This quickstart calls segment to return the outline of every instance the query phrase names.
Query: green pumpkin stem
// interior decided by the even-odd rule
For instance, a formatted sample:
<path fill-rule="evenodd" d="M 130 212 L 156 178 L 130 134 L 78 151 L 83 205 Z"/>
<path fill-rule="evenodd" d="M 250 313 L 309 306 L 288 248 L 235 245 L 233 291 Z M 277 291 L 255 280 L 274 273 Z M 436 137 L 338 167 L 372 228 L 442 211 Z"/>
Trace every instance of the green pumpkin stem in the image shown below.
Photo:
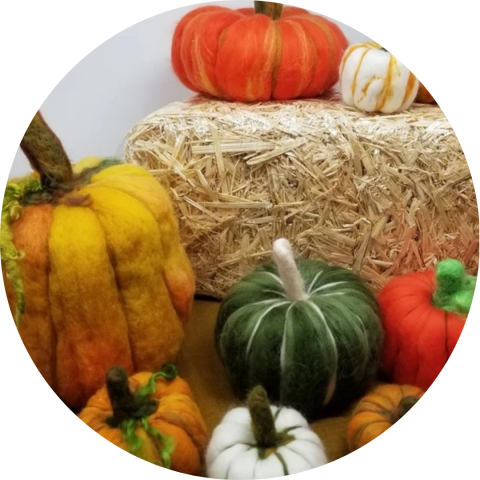
<path fill-rule="evenodd" d="M 256 386 L 250 393 L 247 400 L 247 404 L 252 421 L 252 429 L 258 446 L 265 449 L 275 447 L 277 444 L 278 437 L 273 416 L 265 389 L 261 386 Z"/>
<path fill-rule="evenodd" d="M 403 399 L 398 408 L 398 415 L 397 413 L 398 420 L 404 416 L 418 401 L 418 398 L 414 397 L 407 397 Z"/>
<path fill-rule="evenodd" d="M 69 183 L 73 177 L 72 167 L 69 159 L 60 141 L 44 120 L 40 112 L 37 112 L 26 131 L 20 145 L 32 168 L 39 173 L 42 185 L 46 191 L 52 192 L 58 190 L 67 189 Z"/>
<path fill-rule="evenodd" d="M 447 259 L 440 262 L 437 267 L 436 274 L 436 288 L 433 294 L 433 303 L 435 307 L 446 311 L 464 315 L 469 313 L 473 299 L 476 283 L 476 277 L 472 276 L 466 274 L 464 265 L 460 261 L 452 259 Z"/>
<path fill-rule="evenodd" d="M 305 284 L 300 272 L 296 264 L 292 248 L 290 242 L 286 239 L 282 238 L 275 241 L 273 245 L 273 258 L 284 287 L 288 299 L 292 301 L 301 301 L 309 298 L 305 288 Z"/>
<path fill-rule="evenodd" d="M 283 4 L 273 2 L 255 1 L 255 14 L 262 14 L 266 15 L 270 17 L 274 20 L 278 20 L 281 16 L 283 11 Z"/>

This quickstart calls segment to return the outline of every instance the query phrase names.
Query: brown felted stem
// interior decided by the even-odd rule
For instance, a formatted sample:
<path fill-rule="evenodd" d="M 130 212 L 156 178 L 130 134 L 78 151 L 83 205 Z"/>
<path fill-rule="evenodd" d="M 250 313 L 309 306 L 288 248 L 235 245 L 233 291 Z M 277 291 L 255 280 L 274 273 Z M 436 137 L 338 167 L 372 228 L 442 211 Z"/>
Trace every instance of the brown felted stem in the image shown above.
<path fill-rule="evenodd" d="M 128 372 L 122 367 L 115 366 L 109 369 L 106 376 L 106 386 L 109 398 L 112 406 L 113 416 L 107 419 L 107 423 L 113 427 L 117 427 L 124 421 L 128 419 L 140 419 L 153 413 L 157 406 L 157 400 L 148 397 L 144 398 L 139 398 L 133 393 L 130 390 L 128 382 Z"/>
<path fill-rule="evenodd" d="M 418 402 L 418 398 L 414 397 L 407 397 L 403 399 L 398 408 L 397 421 L 401 418 Z"/>
<path fill-rule="evenodd" d="M 58 190 L 68 190 L 69 184 L 73 177 L 73 173 L 70 161 L 59 139 L 46 123 L 40 112 L 37 112 L 26 131 L 20 145 L 31 165 L 34 170 L 40 174 L 41 182 L 45 190 L 52 192 Z"/>
<path fill-rule="evenodd" d="M 266 15 L 270 17 L 274 20 L 278 20 L 281 16 L 283 11 L 283 4 L 272 2 L 255 1 L 255 14 L 262 14 Z"/>
<path fill-rule="evenodd" d="M 256 386 L 250 393 L 248 397 L 247 404 L 252 421 L 252 428 L 258 447 L 266 449 L 276 447 L 278 438 L 273 415 L 271 411 L 266 390 L 261 386 Z"/>

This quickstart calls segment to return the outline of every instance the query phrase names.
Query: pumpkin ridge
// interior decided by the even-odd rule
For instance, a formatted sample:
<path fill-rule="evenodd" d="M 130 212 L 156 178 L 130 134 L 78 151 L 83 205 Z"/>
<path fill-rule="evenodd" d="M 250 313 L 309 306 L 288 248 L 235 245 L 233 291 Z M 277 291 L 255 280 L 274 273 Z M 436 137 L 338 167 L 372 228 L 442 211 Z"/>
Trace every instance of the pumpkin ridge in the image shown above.
<path fill-rule="evenodd" d="M 391 423 L 386 420 L 374 420 L 376 421 L 371 421 L 367 423 L 362 424 L 355 432 L 352 442 L 354 444 L 358 444 L 359 441 L 365 430 L 370 426 L 374 424 L 385 423 Z"/>
<path fill-rule="evenodd" d="M 426 322 L 427 326 L 426 324 L 418 336 L 420 338 L 426 328 L 431 323 L 439 321 L 433 317 L 435 316 L 433 315 L 437 315 L 437 312 L 432 312 L 430 316 L 429 317 L 429 322 Z M 443 318 L 445 335 L 446 335 L 447 329 L 447 312 L 442 312 L 442 316 Z M 447 345 L 447 337 L 445 337 L 445 355 L 447 361 L 449 357 L 449 355 Z M 420 359 L 420 353 L 419 348 L 417 345 L 418 355 Z M 418 371 L 414 378 L 417 379 L 418 373 Z M 418 370 L 420 369 L 420 361 L 418 365 Z"/>
<path fill-rule="evenodd" d="M 245 353 L 247 360 L 250 354 L 252 344 L 255 338 L 256 334 L 260 327 L 262 322 L 269 313 L 274 309 L 283 306 L 287 304 L 287 302 L 280 302 L 282 303 L 275 304 L 271 306 L 270 306 L 260 314 L 255 324 L 255 326 L 248 341 L 247 345 L 246 354 Z"/>
<path fill-rule="evenodd" d="M 203 436 L 197 433 L 205 431 L 205 426 L 198 421 L 200 412 L 193 399 L 185 394 L 179 393 L 173 393 L 167 396 L 169 403 L 165 404 L 165 399 L 160 399 L 158 410 L 149 418 L 153 421 L 160 421 L 179 428 L 185 432 L 191 440 L 193 444 L 199 448 L 203 445 L 204 441 Z M 179 403 L 182 408 L 172 409 L 171 403 L 174 403 L 177 408 Z"/>
<path fill-rule="evenodd" d="M 295 25 L 298 31 L 301 31 L 304 41 L 304 45 L 309 44 L 313 46 L 312 50 L 316 53 L 309 58 L 305 55 L 308 61 L 304 64 L 311 64 L 310 71 L 310 78 L 308 82 L 306 82 L 302 89 L 301 88 L 297 96 L 304 96 L 316 79 L 316 72 L 319 61 L 318 51 L 316 43 L 311 37 L 309 33 L 305 29 L 303 24 L 299 22 L 296 22 Z M 327 79 L 328 77 L 328 72 L 327 73 Z M 307 50 L 305 47 L 305 51 Z"/>
<path fill-rule="evenodd" d="M 335 386 L 337 378 L 338 368 L 338 350 L 336 342 L 324 315 L 321 309 L 312 301 L 307 301 L 308 305 L 312 307 L 320 317 L 326 328 L 327 335 L 333 347 L 334 355 L 334 369 L 329 384 L 327 388 L 325 397 L 323 400 L 323 405 L 327 405 L 332 398 L 335 392 Z M 312 319 L 312 324 L 314 323 Z"/>
<path fill-rule="evenodd" d="M 417 87 L 417 92 L 418 90 L 418 86 L 417 79 L 410 71 L 409 79 L 407 83 L 407 87 L 406 87 L 404 96 L 402 102 L 402 107 L 403 109 L 404 105 L 408 103 L 408 100 L 415 88 L 416 85 Z"/>
<path fill-rule="evenodd" d="M 398 343 L 397 350 L 395 355 L 393 358 L 392 365 L 396 365 L 397 364 L 399 355 L 402 353 L 402 346 L 399 341 Z M 421 304 L 413 308 L 412 310 L 407 313 L 402 315 L 403 319 L 408 317 L 414 312 L 420 308 L 424 306 Z"/>
<path fill-rule="evenodd" d="M 395 375 L 400 375 L 400 378 L 403 378 L 404 370 L 408 368 L 410 364 L 403 362 L 399 362 L 400 356 L 405 354 L 405 346 L 408 342 L 408 347 L 412 346 L 412 352 L 415 351 L 417 356 L 417 360 L 415 368 L 415 374 L 414 378 L 416 379 L 420 371 L 419 367 L 422 362 L 420 355 L 420 346 L 422 335 L 429 325 L 432 314 L 436 314 L 438 312 L 428 312 L 425 308 L 425 304 L 421 304 L 412 311 L 421 310 L 416 316 L 413 324 L 410 315 L 407 318 L 403 325 L 407 324 L 409 329 L 415 329 L 416 343 L 412 344 L 411 340 L 401 342 L 398 357 L 395 358 Z M 405 383 L 403 379 L 400 383 Z"/>
<path fill-rule="evenodd" d="M 421 355 L 420 349 L 420 345 L 418 342 L 417 347 L 417 356 L 419 360 L 416 366 L 416 374 L 412 377 L 416 380 L 412 383 L 418 384 L 421 370 L 425 368 L 423 364 L 423 359 Z M 419 333 L 417 338 L 421 338 L 426 328 L 430 326 L 433 323 L 438 323 L 438 317 L 438 311 L 434 310 L 430 312 L 429 321 L 424 323 L 426 324 L 420 333 Z M 445 343 L 444 341 L 445 349 L 445 359 L 444 363 L 448 362 L 449 356 L 447 341 L 447 337 L 445 337 Z M 443 318 L 444 324 L 444 329 L 445 335 L 447 330 L 447 312 L 443 311 L 441 313 Z"/>
<path fill-rule="evenodd" d="M 118 302 L 118 294 L 113 277 L 113 270 L 109 262 L 103 232 L 95 214 L 87 207 L 69 207 L 61 205 L 55 208 L 48 243 L 50 266 L 48 281 L 51 318 L 56 334 L 56 358 L 63 361 L 56 361 L 57 393 L 64 402 L 72 408 L 81 408 L 86 401 L 103 383 L 105 372 L 112 364 L 121 364 L 131 369 L 130 354 L 126 323 L 121 321 L 123 313 Z M 80 287 L 78 283 L 78 277 L 83 279 Z M 86 302 L 84 296 L 90 297 Z"/>
<path fill-rule="evenodd" d="M 389 412 L 385 407 L 380 404 L 375 402 L 374 400 L 368 399 L 369 400 L 364 399 L 361 401 L 360 410 L 358 411 L 363 411 L 363 406 L 367 403 L 372 405 L 382 412 L 389 413 Z M 393 409 L 394 405 L 392 404 L 391 404 Z M 389 398 L 388 402 L 389 401 L 391 403 Z M 377 412 L 373 412 L 371 413 L 375 413 Z"/>
<path fill-rule="evenodd" d="M 361 56 L 355 71 L 352 82 L 351 91 L 352 98 L 355 98 L 355 95 L 357 83 L 357 79 L 364 60 L 369 51 L 369 50 L 365 49 Z"/>
<path fill-rule="evenodd" d="M 117 271 L 117 261 L 112 249 L 111 245 L 106 241 L 105 242 L 106 250 L 109 261 L 113 271 L 113 277 L 115 284 L 118 299 L 121 311 L 122 311 L 127 329 L 127 334 L 128 344 L 130 349 L 132 362 L 133 371 L 137 371 L 138 367 L 135 361 L 135 356 L 133 355 L 134 347 L 134 343 L 128 321 L 128 312 L 126 302 L 122 290 L 121 285 Z M 98 218 L 95 212 L 90 208 L 90 209 L 97 219 L 101 229 L 102 229 L 104 238 L 106 238 L 106 232 L 104 227 L 102 223 Z"/>
<path fill-rule="evenodd" d="M 174 351 L 164 350 L 164 345 L 173 344 L 177 349 L 177 342 L 170 341 L 183 335 L 183 328 L 174 309 L 161 273 L 164 269 L 165 259 L 157 222 L 151 212 L 143 206 L 141 202 L 127 194 L 111 187 L 100 187 L 91 190 L 92 208 L 104 229 L 106 242 L 111 248 L 114 256 L 120 291 L 128 314 L 126 318 L 129 335 L 133 339 L 132 358 L 137 370 L 153 371 L 161 368 L 162 364 L 172 360 Z M 169 335 L 165 336 L 165 324 L 169 324 Z M 109 212 L 116 208 L 116 216 L 112 217 Z M 123 211 L 118 213 L 118 205 L 123 205 Z M 137 281 L 132 283 L 132 275 Z M 159 351 L 164 354 L 159 359 Z M 150 254 L 153 249 L 156 255 Z M 141 244 L 142 250 L 138 250 Z"/>
<path fill-rule="evenodd" d="M 279 70 L 281 62 L 283 49 L 283 40 L 280 26 L 278 22 L 274 22 L 273 26 L 274 28 L 275 39 L 276 37 L 275 43 L 276 47 L 275 52 L 272 75 L 271 97 L 273 97 L 273 92 L 274 94 L 276 88 Z"/>
<path fill-rule="evenodd" d="M 288 466 L 287 465 L 284 458 L 283 457 L 279 452 L 275 452 L 274 454 L 278 459 L 282 466 L 285 477 L 286 476 L 290 475 L 289 474 Z"/>
<path fill-rule="evenodd" d="M 301 18 L 314 24 L 321 29 L 324 34 L 328 44 L 328 54 L 326 82 L 322 91 L 322 92 L 326 90 L 331 87 L 334 83 L 332 76 L 334 73 L 333 67 L 334 63 L 334 51 L 336 47 L 333 35 L 330 29 L 329 25 L 324 23 L 324 19 L 321 17 L 315 17 L 311 15 L 306 15 Z"/>
<path fill-rule="evenodd" d="M 386 78 L 383 86 L 382 93 L 374 110 L 381 110 L 385 105 L 387 101 L 387 97 L 392 80 L 393 70 L 395 64 L 396 66 L 396 61 L 394 57 L 390 55 Z"/>

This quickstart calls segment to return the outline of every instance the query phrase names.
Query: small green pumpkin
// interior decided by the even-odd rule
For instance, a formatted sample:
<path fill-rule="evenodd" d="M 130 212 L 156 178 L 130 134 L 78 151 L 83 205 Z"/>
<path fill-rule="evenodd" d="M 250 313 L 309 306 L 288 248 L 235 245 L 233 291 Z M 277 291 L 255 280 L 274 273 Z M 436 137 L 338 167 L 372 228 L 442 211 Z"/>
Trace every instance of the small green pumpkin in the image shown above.
<path fill-rule="evenodd" d="M 379 309 L 374 295 L 357 275 L 350 271 L 315 260 L 295 260 L 289 241 L 280 238 L 274 243 L 273 256 L 275 263 L 260 266 L 234 286 L 223 300 L 216 324 L 215 339 L 218 352 L 227 369 L 235 393 L 242 398 L 257 384 L 263 385 L 272 401 L 295 408 L 311 419 L 330 409 L 341 407 L 364 392 L 370 379 L 376 374 L 382 337 Z"/>

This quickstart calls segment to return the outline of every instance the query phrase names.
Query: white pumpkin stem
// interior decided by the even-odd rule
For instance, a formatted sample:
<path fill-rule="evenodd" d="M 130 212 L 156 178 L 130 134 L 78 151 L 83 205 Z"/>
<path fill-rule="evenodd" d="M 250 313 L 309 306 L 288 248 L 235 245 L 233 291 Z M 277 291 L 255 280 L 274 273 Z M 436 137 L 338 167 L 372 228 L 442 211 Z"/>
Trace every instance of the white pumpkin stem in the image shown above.
<path fill-rule="evenodd" d="M 295 301 L 307 300 L 309 298 L 306 292 L 304 281 L 298 269 L 290 242 L 286 238 L 276 239 L 273 245 L 273 259 L 276 265 L 287 296 L 290 300 Z"/>

